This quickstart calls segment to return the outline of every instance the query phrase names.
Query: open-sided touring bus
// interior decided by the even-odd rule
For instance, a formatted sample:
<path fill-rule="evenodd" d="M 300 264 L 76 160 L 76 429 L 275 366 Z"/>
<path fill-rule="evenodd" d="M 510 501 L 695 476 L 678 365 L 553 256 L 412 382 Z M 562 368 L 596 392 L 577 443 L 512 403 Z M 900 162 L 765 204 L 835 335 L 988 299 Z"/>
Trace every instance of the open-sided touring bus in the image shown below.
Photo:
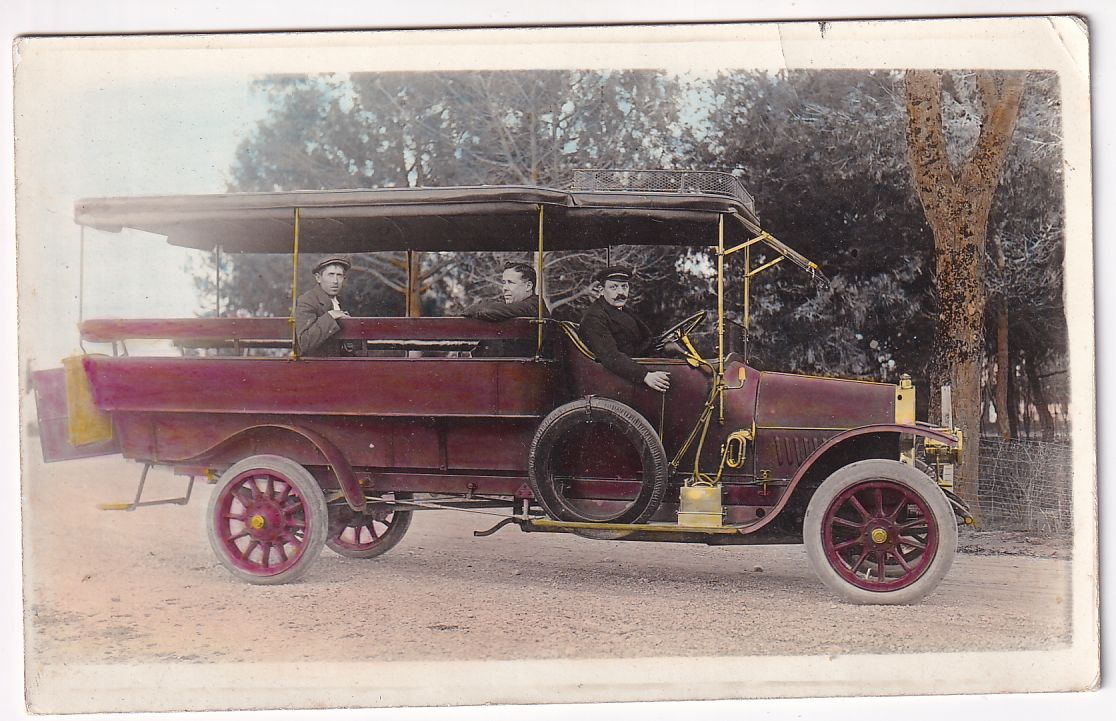
<path fill-rule="evenodd" d="M 688 337 L 707 315 L 697 312 L 662 332 L 659 345 L 679 341 L 686 357 L 636 359 L 650 370 L 671 371 L 671 388 L 663 394 L 605 371 L 579 336 L 576 324 L 536 316 L 496 323 L 464 318 L 359 317 L 341 319 L 339 337 L 366 352 L 352 357 L 302 357 L 292 318 L 202 318 L 154 320 L 83 320 L 81 342 L 106 350 L 65 359 L 63 368 L 34 372 L 43 454 L 48 461 L 116 452 L 145 464 L 134 503 L 109 506 L 128 510 L 158 502 L 141 500 L 147 468 L 165 464 L 190 477 L 185 503 L 197 476 L 214 483 L 207 514 L 208 537 L 218 558 L 236 576 L 253 583 L 283 583 L 303 576 L 325 545 L 345 557 L 367 559 L 388 551 L 406 534 L 413 512 L 449 509 L 502 516 L 485 536 L 510 523 L 527 532 L 571 532 L 593 539 L 731 544 L 804 543 L 820 580 L 844 598 L 857 603 L 907 603 L 929 594 L 948 570 L 955 553 L 958 523 L 972 519 L 945 479 L 960 455 L 961 433 L 915 421 L 915 390 L 906 376 L 898 385 L 760 371 L 726 350 L 726 298 L 742 285 L 746 328 L 751 277 L 785 260 L 823 281 L 818 267 L 760 228 L 752 199 L 733 176 L 709 171 L 578 171 L 572 190 L 514 186 L 418 188 L 86 199 L 76 203 L 76 223 L 111 233 L 127 228 L 161 234 L 173 245 L 235 253 L 292 253 L 292 299 L 297 295 L 299 254 L 386 251 L 531 251 L 544 289 L 546 252 L 644 245 L 711 248 L 717 264 L 716 345 L 703 358 Z M 470 357 L 468 351 L 482 341 L 525 340 L 537 350 L 525 357 Z M 189 353 L 159 357 L 128 355 L 127 342 L 134 339 L 168 339 Z M 726 257 L 743 254 L 743 279 L 726 279 Z"/>

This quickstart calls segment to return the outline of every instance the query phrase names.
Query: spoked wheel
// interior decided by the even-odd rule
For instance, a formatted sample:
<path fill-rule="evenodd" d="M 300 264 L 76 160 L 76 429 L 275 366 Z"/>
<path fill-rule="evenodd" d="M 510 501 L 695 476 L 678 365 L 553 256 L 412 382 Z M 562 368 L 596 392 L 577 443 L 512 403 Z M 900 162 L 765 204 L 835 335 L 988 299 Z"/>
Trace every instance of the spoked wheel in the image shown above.
<path fill-rule="evenodd" d="M 917 601 L 932 591 L 948 571 L 956 551 L 957 528 L 949 503 L 942 491 L 923 473 L 898 461 L 870 460 L 852 464 L 839 470 L 824 481 L 810 501 L 804 523 L 804 539 L 811 565 L 826 585 L 850 602 L 868 604 L 899 604 Z"/>
<path fill-rule="evenodd" d="M 260 455 L 247 458 L 233 465 L 221 476 L 208 504 L 208 534 L 211 545 L 221 563 L 237 577 L 254 584 L 279 584 L 295 580 L 303 575 L 320 554 L 327 531 L 327 507 L 320 486 L 306 468 L 285 458 L 271 455 Z"/>
<path fill-rule="evenodd" d="M 354 512 L 345 504 L 330 509 L 330 533 L 326 545 L 333 551 L 348 558 L 368 559 L 381 555 L 395 546 L 403 537 L 411 524 L 413 511 L 403 510 L 384 502 L 369 502 L 363 513 Z M 398 492 L 381 494 L 382 497 L 398 500 L 408 500 L 413 497 L 411 493 Z"/>
<path fill-rule="evenodd" d="M 536 499 L 552 517 L 565 521 L 610 523 L 640 523 L 651 517 L 659 507 L 667 485 L 668 467 L 665 451 L 654 429 L 641 414 L 625 404 L 606 398 L 587 398 L 560 406 L 543 419 L 530 447 L 528 463 L 529 481 Z M 601 538 L 620 538 L 603 528 Z"/>

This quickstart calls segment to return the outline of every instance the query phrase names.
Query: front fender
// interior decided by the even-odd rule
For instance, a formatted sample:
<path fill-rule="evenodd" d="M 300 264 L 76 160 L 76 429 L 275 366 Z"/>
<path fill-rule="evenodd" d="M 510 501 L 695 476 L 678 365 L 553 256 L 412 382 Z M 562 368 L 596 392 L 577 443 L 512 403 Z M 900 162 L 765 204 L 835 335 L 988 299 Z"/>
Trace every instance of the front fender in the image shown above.
<path fill-rule="evenodd" d="M 829 439 L 808 456 L 796 472 L 775 507 L 759 522 L 742 530 L 743 533 L 752 533 L 761 529 L 778 517 L 793 496 L 795 490 L 800 483 L 826 454 L 850 439 L 876 434 L 903 434 L 921 437 L 950 448 L 956 447 L 960 442 L 957 438 L 944 432 L 929 427 L 898 424 L 872 424 L 843 431 Z"/>
<path fill-rule="evenodd" d="M 951 448 L 958 446 L 960 442 L 957 438 L 941 431 L 925 427 L 899 424 L 873 424 L 847 430 L 829 439 L 815 450 L 802 464 L 792 479 L 787 495 L 808 472 L 813 464 L 832 448 L 851 438 L 872 434 L 887 433 L 907 434 L 925 438 Z"/>

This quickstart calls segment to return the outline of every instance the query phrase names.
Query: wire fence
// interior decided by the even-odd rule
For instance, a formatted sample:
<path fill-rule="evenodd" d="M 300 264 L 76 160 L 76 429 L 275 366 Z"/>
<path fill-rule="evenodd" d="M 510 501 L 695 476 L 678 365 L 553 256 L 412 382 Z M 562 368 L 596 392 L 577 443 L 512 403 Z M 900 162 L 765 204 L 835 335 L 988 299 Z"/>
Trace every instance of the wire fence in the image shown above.
<path fill-rule="evenodd" d="M 1072 530 L 1072 446 L 1065 442 L 1051 442 L 1026 439 L 1010 440 L 983 437 L 980 442 L 980 476 L 978 486 L 982 528 L 989 530 L 1024 531 L 1041 534 L 1063 534 Z"/>

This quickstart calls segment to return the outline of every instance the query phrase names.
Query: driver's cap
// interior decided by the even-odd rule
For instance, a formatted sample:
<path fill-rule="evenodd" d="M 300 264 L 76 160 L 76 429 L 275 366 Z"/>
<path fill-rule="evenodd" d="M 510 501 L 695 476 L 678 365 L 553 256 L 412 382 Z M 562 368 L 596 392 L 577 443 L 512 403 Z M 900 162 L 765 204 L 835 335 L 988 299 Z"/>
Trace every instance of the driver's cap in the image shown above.
<path fill-rule="evenodd" d="M 633 271 L 629 268 L 625 266 L 613 265 L 615 266 L 609 266 L 597 273 L 594 277 L 595 280 L 603 284 L 606 280 L 629 282 L 633 275 Z"/>

